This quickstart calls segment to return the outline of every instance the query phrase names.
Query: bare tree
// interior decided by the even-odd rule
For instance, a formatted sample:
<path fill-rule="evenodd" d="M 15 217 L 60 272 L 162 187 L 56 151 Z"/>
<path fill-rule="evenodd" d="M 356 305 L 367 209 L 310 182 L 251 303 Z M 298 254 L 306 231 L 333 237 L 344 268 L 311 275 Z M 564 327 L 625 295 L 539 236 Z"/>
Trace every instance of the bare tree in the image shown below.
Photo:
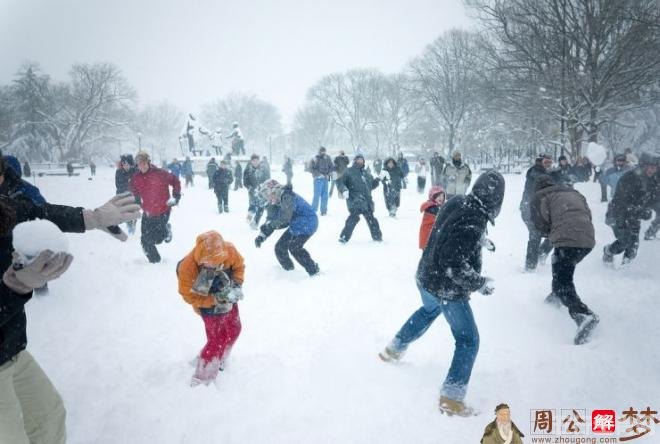
<path fill-rule="evenodd" d="M 499 44 L 498 69 L 505 70 L 517 81 L 517 90 L 527 92 L 519 96 L 543 103 L 543 107 L 560 121 L 560 139 L 569 138 L 574 156 L 578 156 L 584 135 L 591 141 L 597 141 L 600 128 L 628 110 L 650 106 L 658 97 L 642 93 L 657 80 L 660 70 L 659 11 L 655 0 L 624 1 L 602 0 L 540 0 L 531 2 L 523 0 L 466 0 Z"/>
<path fill-rule="evenodd" d="M 307 95 L 308 101 L 315 103 L 325 108 L 332 117 L 333 123 L 347 135 L 354 151 L 366 148 L 369 143 L 369 131 L 378 118 L 374 115 L 374 101 L 380 97 L 380 90 L 383 86 L 382 75 L 379 71 L 371 69 L 355 69 L 344 73 L 338 73 L 325 76 L 308 90 Z"/>
<path fill-rule="evenodd" d="M 223 99 L 219 99 L 202 107 L 202 121 L 208 129 L 224 129 L 229 134 L 233 122 L 238 122 L 245 138 L 246 148 L 250 150 L 256 147 L 263 149 L 267 145 L 269 137 L 279 136 L 282 132 L 281 117 L 277 108 L 270 103 L 259 98 L 255 95 L 239 93 L 234 93 Z"/>
<path fill-rule="evenodd" d="M 329 147 L 335 139 L 334 131 L 335 129 L 331 115 L 325 108 L 318 104 L 308 103 L 297 111 L 294 120 L 295 146 L 304 151 L 315 151 L 322 145 Z"/>
<path fill-rule="evenodd" d="M 146 106 L 138 113 L 136 122 L 134 126 L 134 131 L 140 133 L 142 146 L 147 148 L 158 155 L 163 160 L 178 154 L 180 149 L 178 139 L 183 122 L 185 122 L 185 116 L 182 110 L 167 101 L 164 101 L 159 103 Z"/>
<path fill-rule="evenodd" d="M 479 101 L 477 92 L 479 80 L 478 71 L 481 66 L 478 39 L 477 35 L 463 30 L 455 29 L 445 33 L 426 48 L 423 54 L 411 63 L 411 70 L 416 87 L 424 99 L 435 108 L 447 135 L 447 144 L 449 151 L 454 151 L 457 135 L 467 115 L 477 109 Z"/>

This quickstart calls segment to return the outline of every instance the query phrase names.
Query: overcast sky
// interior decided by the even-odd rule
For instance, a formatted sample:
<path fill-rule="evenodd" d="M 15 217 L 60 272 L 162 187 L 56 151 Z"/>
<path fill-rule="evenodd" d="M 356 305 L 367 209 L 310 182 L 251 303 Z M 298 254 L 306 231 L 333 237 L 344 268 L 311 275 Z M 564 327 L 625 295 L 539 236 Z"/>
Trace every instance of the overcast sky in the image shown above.
<path fill-rule="evenodd" d="M 446 29 L 470 26 L 460 0 L 282 0 L 201 0 L 0 0 L 0 82 L 9 83 L 22 61 L 35 60 L 53 79 L 64 80 L 72 63 L 108 61 L 116 63 L 139 94 L 141 103 L 152 103 L 167 99 L 189 111 L 197 111 L 201 104 L 235 91 L 254 93 L 279 107 L 285 123 L 290 123 L 296 110 L 303 102 L 307 88 L 324 75 L 356 67 L 376 67 L 387 73 L 397 71 Z"/>

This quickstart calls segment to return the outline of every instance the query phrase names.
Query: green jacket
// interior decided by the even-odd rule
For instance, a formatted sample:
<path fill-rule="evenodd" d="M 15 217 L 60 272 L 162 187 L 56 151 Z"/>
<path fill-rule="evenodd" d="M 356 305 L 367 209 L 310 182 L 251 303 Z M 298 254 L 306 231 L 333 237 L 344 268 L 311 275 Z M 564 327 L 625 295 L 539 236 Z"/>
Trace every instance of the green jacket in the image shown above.
<path fill-rule="evenodd" d="M 484 434 L 481 440 L 481 444 L 503 444 L 505 441 L 501 436 L 498 430 L 495 419 L 494 421 L 487 425 L 485 429 Z M 524 436 L 513 422 L 512 423 L 513 436 L 512 439 L 511 444 L 522 444 L 522 439 Z"/>

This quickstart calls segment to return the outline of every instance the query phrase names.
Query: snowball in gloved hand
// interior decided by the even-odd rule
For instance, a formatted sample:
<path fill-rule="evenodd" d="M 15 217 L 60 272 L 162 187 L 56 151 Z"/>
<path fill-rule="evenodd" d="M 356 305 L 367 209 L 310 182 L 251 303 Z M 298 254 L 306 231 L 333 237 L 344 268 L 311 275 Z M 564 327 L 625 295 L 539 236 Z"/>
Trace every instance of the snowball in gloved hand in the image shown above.
<path fill-rule="evenodd" d="M 68 253 L 69 249 L 68 241 L 63 232 L 53 223 L 47 220 L 40 219 L 21 223 L 15 226 L 13 232 L 13 245 L 16 256 L 15 263 L 28 264 L 43 251 L 49 250 L 55 253 Z"/>

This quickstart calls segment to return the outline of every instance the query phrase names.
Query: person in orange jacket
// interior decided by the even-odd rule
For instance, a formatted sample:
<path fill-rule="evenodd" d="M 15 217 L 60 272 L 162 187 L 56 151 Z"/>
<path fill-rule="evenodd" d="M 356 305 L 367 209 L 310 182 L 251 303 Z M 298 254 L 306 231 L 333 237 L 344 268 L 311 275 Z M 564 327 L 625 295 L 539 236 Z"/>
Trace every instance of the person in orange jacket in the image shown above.
<path fill-rule="evenodd" d="M 198 236 L 193 250 L 178 263 L 177 268 L 179 291 L 185 301 L 190 304 L 201 317 L 205 325 L 207 343 L 202 349 L 197 360 L 196 369 L 191 381 L 191 386 L 202 384 L 207 385 L 215 380 L 241 330 L 241 325 L 237 302 L 244 297 L 241 288 L 244 278 L 244 260 L 232 243 L 225 241 L 217 231 L 208 231 Z"/>
<path fill-rule="evenodd" d="M 437 214 L 441 206 L 444 205 L 446 197 L 444 190 L 441 186 L 437 185 L 430 188 L 428 196 L 428 200 L 421 204 L 420 210 L 423 214 L 419 235 L 419 248 L 423 250 L 428 242 Z"/>

